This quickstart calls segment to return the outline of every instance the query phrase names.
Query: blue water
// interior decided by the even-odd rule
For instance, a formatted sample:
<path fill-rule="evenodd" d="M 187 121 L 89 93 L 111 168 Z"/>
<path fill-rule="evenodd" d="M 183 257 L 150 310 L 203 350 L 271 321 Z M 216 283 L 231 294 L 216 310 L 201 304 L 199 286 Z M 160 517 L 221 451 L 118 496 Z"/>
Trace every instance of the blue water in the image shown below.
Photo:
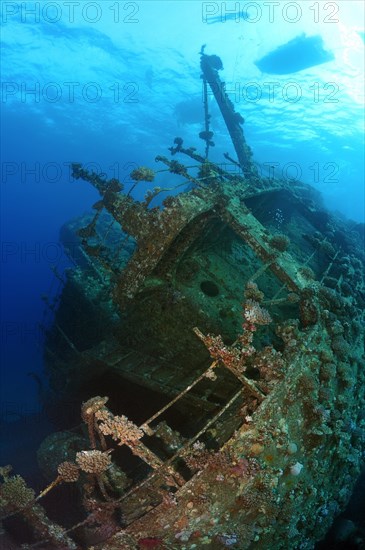
<path fill-rule="evenodd" d="M 155 166 L 154 159 L 157 154 L 169 155 L 167 150 L 176 136 L 184 137 L 184 143 L 204 153 L 204 144 L 197 135 L 203 128 L 202 86 L 198 55 L 202 45 L 206 44 L 205 54 L 219 54 L 224 66 L 221 76 L 236 110 L 245 118 L 244 131 L 257 163 L 264 171 L 275 165 L 275 176 L 300 179 L 321 189 L 326 206 L 358 222 L 364 222 L 363 88 L 364 34 L 363 2 L 225 2 L 165 1 L 111 2 L 104 0 L 100 2 L 17 2 L 2 2 L 2 74 L 1 293 L 1 419 L 7 423 L 32 416 L 39 409 L 38 386 L 30 371 L 42 377 L 43 336 L 39 323 L 47 325 L 42 294 L 55 297 L 58 289 L 51 267 L 57 264 L 61 272 L 68 264 L 59 242 L 59 230 L 64 222 L 89 210 L 97 198 L 96 191 L 85 183 L 71 180 L 69 164 L 75 160 L 110 177 L 118 177 L 128 188 L 130 171 L 138 165 Z M 294 73 L 272 74 L 260 72 L 254 62 L 304 33 L 308 36 L 321 36 L 326 51 L 332 52 L 334 59 Z M 211 149 L 211 160 L 221 163 L 225 152 L 234 153 L 227 131 L 212 100 L 212 125 L 216 147 Z M 168 183 L 165 175 L 158 183 Z M 141 198 L 137 187 L 135 197 Z"/>

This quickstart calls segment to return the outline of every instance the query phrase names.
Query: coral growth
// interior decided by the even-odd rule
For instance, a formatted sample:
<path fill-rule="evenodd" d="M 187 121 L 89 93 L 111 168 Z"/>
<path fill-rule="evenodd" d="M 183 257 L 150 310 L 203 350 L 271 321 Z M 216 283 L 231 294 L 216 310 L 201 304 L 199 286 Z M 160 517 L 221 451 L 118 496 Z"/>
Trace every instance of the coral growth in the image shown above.
<path fill-rule="evenodd" d="M 264 298 L 264 292 L 260 291 L 256 283 L 252 281 L 248 281 L 245 288 L 244 292 L 244 296 L 246 300 L 251 300 L 258 303 L 262 302 Z"/>
<path fill-rule="evenodd" d="M 81 451 L 76 454 L 76 461 L 78 465 L 82 471 L 96 475 L 100 475 L 110 466 L 111 462 L 111 458 L 109 454 L 98 450 L 91 450 L 89 451 Z"/>
<path fill-rule="evenodd" d="M 134 444 L 143 437 L 144 432 L 124 416 L 115 416 L 104 407 L 103 409 L 97 411 L 95 416 L 99 423 L 98 425 L 101 432 L 105 435 L 111 436 L 113 440 L 118 442 L 118 445 L 130 444 Z"/>
<path fill-rule="evenodd" d="M 273 235 L 270 239 L 270 245 L 277 250 L 281 252 L 284 252 L 288 247 L 290 243 L 290 239 L 285 235 L 281 234 L 275 234 L 277 235 Z"/>
<path fill-rule="evenodd" d="M 256 302 L 252 300 L 247 300 L 244 304 L 244 316 L 247 322 L 254 325 L 266 325 L 271 324 L 272 320 L 268 312 L 263 308 Z"/>
<path fill-rule="evenodd" d="M 221 336 L 203 335 L 198 329 L 194 329 L 197 335 L 208 349 L 210 355 L 215 362 L 219 362 L 236 375 L 247 388 L 257 397 L 262 398 L 261 391 L 268 392 L 271 388 L 283 375 L 284 362 L 281 353 L 271 346 L 267 346 L 262 350 L 257 350 L 253 344 L 253 338 L 258 326 L 264 326 L 273 322 L 267 310 L 260 306 L 258 302 L 250 298 L 243 303 L 243 313 L 244 321 L 242 325 L 243 330 L 232 345 L 225 345 Z M 263 295 L 258 289 L 255 283 L 249 281 L 244 292 L 245 296 L 255 296 L 262 299 Z M 243 374 L 252 367 L 256 368 L 260 374 L 260 381 L 256 385 Z M 208 375 L 213 379 L 215 375 L 213 371 L 215 365 L 214 362 Z"/>
<path fill-rule="evenodd" d="M 69 461 L 65 461 L 58 466 L 58 473 L 62 480 L 69 483 L 76 482 L 79 478 L 79 467 L 74 463 Z"/>
<path fill-rule="evenodd" d="M 74 550 L 78 547 L 67 534 L 65 529 L 50 520 L 47 516 L 44 508 L 37 503 L 34 491 L 27 486 L 25 480 L 19 475 L 10 476 L 11 467 L 0 468 L 0 474 L 3 478 L 3 483 L 0 484 L 0 509 L 3 513 L 2 520 L 19 513 L 29 526 L 36 539 L 44 539 L 49 541 L 53 548 L 58 549 L 66 548 L 70 550 Z"/>
<path fill-rule="evenodd" d="M 153 181 L 155 177 L 155 173 L 154 171 L 147 167 L 139 167 L 131 172 L 130 176 L 132 180 L 139 181 L 144 181 L 151 182 Z"/>

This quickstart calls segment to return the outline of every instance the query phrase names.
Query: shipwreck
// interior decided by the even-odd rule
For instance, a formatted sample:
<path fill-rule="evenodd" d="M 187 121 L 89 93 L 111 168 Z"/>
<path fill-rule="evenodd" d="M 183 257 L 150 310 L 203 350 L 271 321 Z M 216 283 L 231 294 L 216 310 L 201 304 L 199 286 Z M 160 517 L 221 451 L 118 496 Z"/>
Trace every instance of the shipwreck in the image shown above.
<path fill-rule="evenodd" d="M 54 320 L 45 341 L 46 366 L 50 385 L 45 405 L 63 412 L 62 429 L 46 438 L 39 451 L 39 463 L 50 484 L 37 497 L 22 478 L 3 466 L 0 492 L 5 526 L 10 529 L 22 516 L 32 528 L 24 547 L 116 549 L 165 548 L 309 549 L 324 536 L 333 521 L 348 502 L 363 461 L 365 445 L 364 303 L 365 299 L 363 227 L 325 210 L 317 191 L 307 184 L 260 176 L 243 132 L 244 121 L 226 94 L 219 75 L 222 64 L 218 56 L 205 54 L 201 51 L 205 127 L 200 136 L 205 143 L 204 156 L 176 137 L 168 156 L 157 156 L 158 166 L 185 185 L 183 192 L 170 193 L 157 207 L 153 203 L 164 189 L 155 186 L 142 201 L 135 201 L 118 180 L 86 171 L 80 164 L 73 164 L 73 178 L 87 180 L 101 194 L 92 214 L 67 223 L 60 233 L 75 267 L 58 276 L 63 288 L 56 304 L 46 301 Z M 237 168 L 235 173 L 209 160 L 209 149 L 214 146 L 207 100 L 208 86 L 213 93 L 230 134 L 236 158 L 227 153 L 224 160 Z M 74 521 L 46 513 L 41 499 L 62 487 L 73 487 Z M 131 173 L 134 183 L 158 181 L 158 170 L 140 166 Z"/>

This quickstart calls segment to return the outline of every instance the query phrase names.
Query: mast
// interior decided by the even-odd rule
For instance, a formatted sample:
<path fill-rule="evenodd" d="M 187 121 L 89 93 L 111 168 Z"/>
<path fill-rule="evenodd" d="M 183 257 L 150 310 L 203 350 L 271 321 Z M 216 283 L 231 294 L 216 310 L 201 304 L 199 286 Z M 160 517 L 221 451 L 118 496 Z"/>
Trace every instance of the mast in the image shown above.
<path fill-rule="evenodd" d="M 246 179 L 257 172 L 252 160 L 252 153 L 250 148 L 246 142 L 241 125 L 245 122 L 241 114 L 235 111 L 234 106 L 225 91 L 225 85 L 221 80 L 219 76 L 218 71 L 222 69 L 223 65 L 219 57 L 215 55 L 207 55 L 203 52 L 204 46 L 201 51 L 201 68 L 203 75 L 204 86 L 208 83 L 214 95 L 226 125 L 238 158 L 238 162 Z"/>

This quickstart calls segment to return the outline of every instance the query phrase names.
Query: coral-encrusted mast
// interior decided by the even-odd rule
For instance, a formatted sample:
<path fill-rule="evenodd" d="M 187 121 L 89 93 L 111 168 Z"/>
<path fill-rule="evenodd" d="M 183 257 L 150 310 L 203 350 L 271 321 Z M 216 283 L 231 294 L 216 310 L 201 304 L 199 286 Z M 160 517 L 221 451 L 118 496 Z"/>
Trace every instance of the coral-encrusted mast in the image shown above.
<path fill-rule="evenodd" d="M 241 125 L 245 121 L 240 114 L 235 111 L 232 103 L 226 94 L 224 84 L 220 79 L 217 71 L 224 68 L 219 57 L 215 55 L 208 55 L 201 53 L 201 67 L 203 74 L 204 81 L 208 83 L 214 95 L 230 135 L 241 167 L 246 179 L 252 174 L 257 174 L 257 171 L 252 162 L 252 153 L 250 148 L 246 143 Z"/>

